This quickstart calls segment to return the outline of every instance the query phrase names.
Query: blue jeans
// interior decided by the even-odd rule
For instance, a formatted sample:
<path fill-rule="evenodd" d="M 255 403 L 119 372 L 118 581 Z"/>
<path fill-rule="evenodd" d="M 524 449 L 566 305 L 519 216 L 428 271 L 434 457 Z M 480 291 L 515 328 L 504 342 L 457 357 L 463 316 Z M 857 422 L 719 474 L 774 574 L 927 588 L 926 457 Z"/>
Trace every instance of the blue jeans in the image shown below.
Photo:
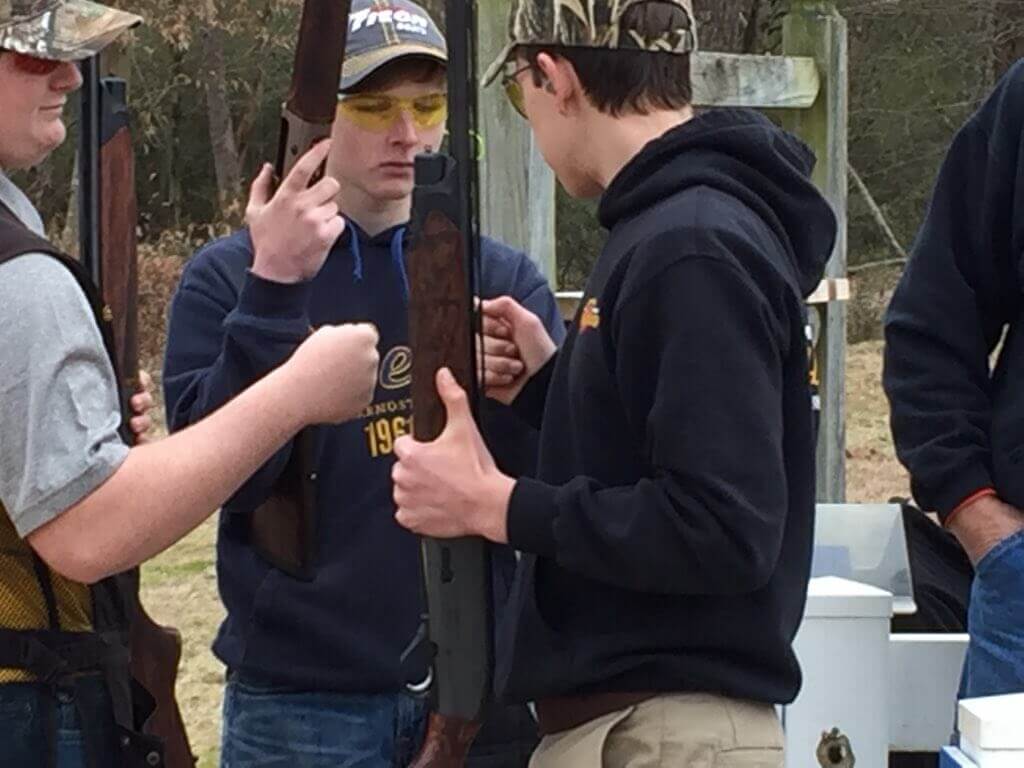
<path fill-rule="evenodd" d="M 1024 691 L 1024 532 L 1019 532 L 996 545 L 978 564 L 972 586 L 968 615 L 969 643 L 961 683 L 960 698 L 969 698 Z"/>
<path fill-rule="evenodd" d="M 402 694 L 356 695 L 322 692 L 297 692 L 265 685 L 231 675 L 224 696 L 221 768 L 405 768 L 418 751 L 426 729 L 426 701 Z"/>
<path fill-rule="evenodd" d="M 46 751 L 50 746 L 48 715 L 52 711 L 56 733 L 56 768 L 87 768 L 85 745 L 88 732 L 91 736 L 97 768 L 114 768 L 120 765 L 110 698 L 105 685 L 99 677 L 88 677 L 80 679 L 70 687 L 55 694 L 46 687 L 29 683 L 0 684 L 0 753 L 0 766 L 46 766 Z M 87 725 L 83 723 L 79 709 L 89 714 Z"/>

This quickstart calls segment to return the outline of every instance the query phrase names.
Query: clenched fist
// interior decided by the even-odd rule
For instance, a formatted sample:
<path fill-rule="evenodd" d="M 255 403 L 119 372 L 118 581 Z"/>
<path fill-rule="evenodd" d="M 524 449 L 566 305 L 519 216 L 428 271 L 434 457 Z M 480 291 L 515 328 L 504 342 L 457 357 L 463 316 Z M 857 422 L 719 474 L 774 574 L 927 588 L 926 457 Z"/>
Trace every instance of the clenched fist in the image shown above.
<path fill-rule="evenodd" d="M 356 417 L 372 400 L 375 389 L 379 360 L 377 345 L 380 338 L 375 327 L 369 324 L 348 324 L 337 326 L 323 326 L 303 342 L 284 366 L 290 379 L 289 387 L 302 401 L 304 419 L 307 425 L 344 422 Z"/>
<path fill-rule="evenodd" d="M 332 246 L 344 231 L 344 223 L 335 200 L 339 190 L 338 181 L 326 176 L 309 188 L 309 182 L 329 153 L 331 141 L 325 140 L 313 146 L 298 162 L 272 196 L 272 167 L 266 164 L 252 184 L 246 217 L 255 251 L 252 272 L 260 277 L 279 283 L 295 283 L 312 279 L 322 267 Z"/>
<path fill-rule="evenodd" d="M 482 340 L 477 341 L 483 352 L 482 378 L 487 396 L 505 404 L 513 402 L 530 378 L 540 370 L 557 351 L 557 346 L 551 338 L 539 317 L 508 296 L 481 301 L 482 327 Z"/>

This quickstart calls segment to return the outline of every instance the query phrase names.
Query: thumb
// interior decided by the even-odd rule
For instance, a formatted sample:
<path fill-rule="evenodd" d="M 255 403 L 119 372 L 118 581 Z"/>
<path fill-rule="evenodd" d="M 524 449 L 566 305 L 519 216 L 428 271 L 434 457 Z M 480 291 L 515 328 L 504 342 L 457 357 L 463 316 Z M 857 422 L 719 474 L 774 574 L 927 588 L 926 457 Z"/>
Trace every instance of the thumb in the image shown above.
<path fill-rule="evenodd" d="M 254 180 L 250 188 L 249 203 L 250 207 L 262 207 L 269 203 L 272 196 L 272 168 L 269 163 L 265 163 Z"/>
<path fill-rule="evenodd" d="M 502 320 L 514 329 L 520 325 L 533 314 L 510 296 L 503 296 L 492 300 L 484 302 L 483 309 L 485 315 Z"/>
<path fill-rule="evenodd" d="M 449 369 L 443 368 L 438 371 L 436 378 L 438 392 L 446 408 L 447 422 L 441 438 L 446 437 L 469 445 L 480 469 L 495 469 L 495 463 L 482 437 L 473 417 L 467 393 L 457 382 Z"/>
<path fill-rule="evenodd" d="M 463 434 L 468 426 L 474 424 L 468 396 L 464 389 L 459 385 L 448 368 L 442 368 L 437 372 L 436 379 L 437 391 L 445 407 L 447 417 L 445 433 Z"/>

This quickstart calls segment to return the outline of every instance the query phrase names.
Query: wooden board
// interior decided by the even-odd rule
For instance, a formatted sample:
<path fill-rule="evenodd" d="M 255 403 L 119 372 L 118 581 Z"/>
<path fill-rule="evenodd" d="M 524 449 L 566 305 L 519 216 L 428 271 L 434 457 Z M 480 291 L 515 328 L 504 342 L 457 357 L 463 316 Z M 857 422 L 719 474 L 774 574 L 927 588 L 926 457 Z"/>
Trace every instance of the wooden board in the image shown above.
<path fill-rule="evenodd" d="M 701 52 L 694 55 L 691 73 L 694 91 L 694 103 L 699 106 L 723 106 L 765 108 L 809 108 L 816 101 L 820 88 L 819 72 L 815 60 L 809 57 L 762 56 Z"/>

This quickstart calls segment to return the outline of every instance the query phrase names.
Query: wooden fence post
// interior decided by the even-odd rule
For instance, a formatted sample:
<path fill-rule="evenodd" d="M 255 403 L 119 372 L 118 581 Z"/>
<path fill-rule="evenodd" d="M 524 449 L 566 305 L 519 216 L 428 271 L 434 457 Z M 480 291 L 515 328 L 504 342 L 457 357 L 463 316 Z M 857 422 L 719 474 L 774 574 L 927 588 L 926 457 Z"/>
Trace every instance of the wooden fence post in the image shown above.
<path fill-rule="evenodd" d="M 783 50 L 785 54 L 811 56 L 817 61 L 822 86 L 818 98 L 810 109 L 787 111 L 783 118 L 788 128 L 802 137 L 813 148 L 818 160 L 813 178 L 833 207 L 839 222 L 839 235 L 825 275 L 831 279 L 845 279 L 847 275 L 847 143 L 848 108 L 847 24 L 832 3 L 813 0 L 793 0 L 791 12 L 783 22 Z M 846 494 L 845 473 L 845 364 L 847 312 L 843 301 L 830 301 L 821 305 L 822 319 L 817 352 L 820 375 L 822 413 L 817 460 L 818 500 L 824 502 L 843 502 Z"/>
<path fill-rule="evenodd" d="M 556 277 L 555 260 L 555 178 L 534 144 L 528 123 L 514 111 L 497 82 L 479 93 L 479 129 L 482 135 L 485 155 L 480 166 L 481 188 L 480 192 L 481 232 L 524 251 L 538 266 L 554 290 Z M 478 0 L 478 55 L 481 74 L 508 41 L 508 0 Z"/>

